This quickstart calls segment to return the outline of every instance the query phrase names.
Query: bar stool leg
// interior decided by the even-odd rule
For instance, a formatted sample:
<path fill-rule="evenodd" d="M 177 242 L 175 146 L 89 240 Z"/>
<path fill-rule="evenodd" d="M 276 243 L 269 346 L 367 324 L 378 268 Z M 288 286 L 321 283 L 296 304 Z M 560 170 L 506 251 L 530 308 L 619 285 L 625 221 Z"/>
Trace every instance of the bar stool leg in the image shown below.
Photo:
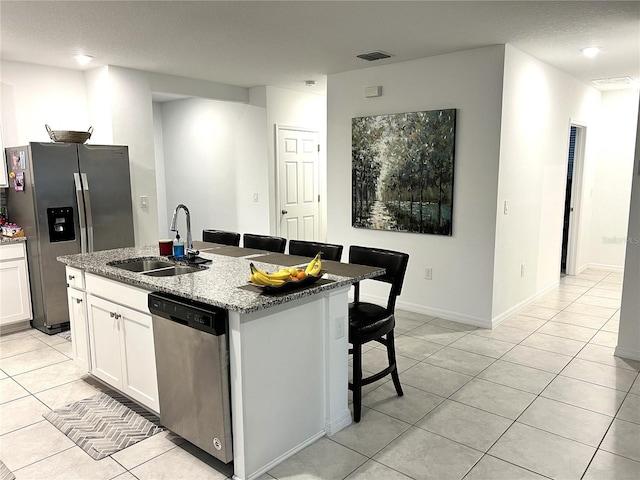
<path fill-rule="evenodd" d="M 359 343 L 353 343 L 353 378 L 352 382 L 353 388 L 353 398 L 354 420 L 356 423 L 360 421 L 361 416 L 362 372 L 362 345 Z"/>
<path fill-rule="evenodd" d="M 386 341 L 387 345 L 387 350 L 389 365 L 394 365 L 394 368 L 391 373 L 392 379 L 398 396 L 403 396 L 403 391 L 400 383 L 396 360 L 395 351 L 394 331 L 392 329 L 387 335 Z"/>

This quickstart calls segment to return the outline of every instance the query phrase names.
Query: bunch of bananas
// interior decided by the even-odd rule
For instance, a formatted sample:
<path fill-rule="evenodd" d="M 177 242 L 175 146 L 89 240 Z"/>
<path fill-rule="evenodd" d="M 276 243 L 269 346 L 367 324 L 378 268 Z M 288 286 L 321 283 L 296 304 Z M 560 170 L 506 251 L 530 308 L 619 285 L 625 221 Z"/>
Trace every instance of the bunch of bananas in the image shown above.
<path fill-rule="evenodd" d="M 296 280 L 300 280 L 304 278 L 308 275 L 317 276 L 321 271 L 321 253 L 318 253 L 309 263 L 304 271 L 294 268 L 287 269 L 283 268 L 276 272 L 270 273 L 255 267 L 253 263 L 250 263 L 251 274 L 250 279 L 251 283 L 258 285 L 277 286 L 284 284 L 287 281 Z"/>
<path fill-rule="evenodd" d="M 253 284 L 260 285 L 268 285 L 275 286 L 283 284 L 286 281 L 291 279 L 291 275 L 289 269 L 282 269 L 277 272 L 272 273 L 268 273 L 263 270 L 256 268 L 253 263 L 250 263 L 251 273 L 250 280 Z"/>
<path fill-rule="evenodd" d="M 321 252 L 320 252 L 310 261 L 305 270 L 305 274 L 308 275 L 317 275 L 320 273 L 322 265 L 321 258 Z"/>

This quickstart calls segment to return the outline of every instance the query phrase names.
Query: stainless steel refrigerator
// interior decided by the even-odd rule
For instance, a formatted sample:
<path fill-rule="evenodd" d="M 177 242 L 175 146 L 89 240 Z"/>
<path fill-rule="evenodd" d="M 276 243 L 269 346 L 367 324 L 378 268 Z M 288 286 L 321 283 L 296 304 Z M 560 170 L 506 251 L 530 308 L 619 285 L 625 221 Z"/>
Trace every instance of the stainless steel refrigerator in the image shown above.
<path fill-rule="evenodd" d="M 10 176 L 7 192 L 7 204 L 10 221 L 23 227 L 27 238 L 27 254 L 33 311 L 32 326 L 48 334 L 54 334 L 69 328 L 69 321 L 66 294 L 66 282 L 64 265 L 56 261 L 57 256 L 134 246 L 134 236 L 128 148 L 124 146 L 89 145 L 70 143 L 33 143 L 25 146 L 5 148 L 7 170 Z"/>

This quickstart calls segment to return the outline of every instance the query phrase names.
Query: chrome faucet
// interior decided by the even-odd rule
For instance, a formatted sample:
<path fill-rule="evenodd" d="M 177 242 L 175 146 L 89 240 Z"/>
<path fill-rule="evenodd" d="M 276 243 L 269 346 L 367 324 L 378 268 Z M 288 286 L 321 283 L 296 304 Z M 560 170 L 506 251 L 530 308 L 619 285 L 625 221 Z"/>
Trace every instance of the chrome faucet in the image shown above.
<path fill-rule="evenodd" d="M 178 231 L 176 224 L 177 218 L 178 213 L 180 209 L 184 210 L 186 215 L 187 236 L 186 243 L 186 247 L 185 251 L 187 258 L 193 257 L 199 253 L 199 252 L 194 251 L 193 246 L 191 230 L 190 213 L 187 207 L 183 204 L 178 204 L 174 210 L 170 228 L 171 231 Z"/>

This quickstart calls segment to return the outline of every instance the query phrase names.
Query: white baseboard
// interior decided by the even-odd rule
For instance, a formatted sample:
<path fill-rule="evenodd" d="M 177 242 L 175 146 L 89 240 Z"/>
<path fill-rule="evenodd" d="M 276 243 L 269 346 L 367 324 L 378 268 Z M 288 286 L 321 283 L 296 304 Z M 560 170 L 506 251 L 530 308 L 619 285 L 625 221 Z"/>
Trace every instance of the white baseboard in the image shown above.
<path fill-rule="evenodd" d="M 335 419 L 330 423 L 325 423 L 325 430 L 327 435 L 330 436 L 336 433 L 346 427 L 352 423 L 351 411 L 347 408 L 343 415 L 336 419 Z"/>
<path fill-rule="evenodd" d="M 399 298 L 396 304 L 396 309 L 426 315 L 432 316 L 448 320 L 484 328 L 491 328 L 491 324 L 490 320 L 458 312 L 435 308 L 404 301 Z M 361 300 L 379 304 L 380 305 L 386 305 L 387 298 L 361 294 Z"/>
<path fill-rule="evenodd" d="M 549 291 L 559 286 L 559 279 L 556 281 L 529 297 L 502 313 L 492 318 L 491 326 L 486 328 L 494 328 L 507 319 L 512 316 L 516 314 L 534 301 L 538 298 L 545 294 Z"/>
<path fill-rule="evenodd" d="M 408 302 L 404 302 L 399 300 L 395 306 L 399 309 L 412 312 L 436 317 L 448 320 L 484 328 L 491 328 L 491 320 L 453 311 L 429 307 Z"/>
<path fill-rule="evenodd" d="M 640 351 L 621 347 L 617 346 L 614 351 L 614 355 L 618 357 L 633 360 L 640 361 Z"/>
<path fill-rule="evenodd" d="M 272 461 L 261 467 L 257 470 L 247 475 L 246 480 L 252 480 L 256 479 L 282 462 L 313 443 L 317 440 L 325 435 L 325 431 L 321 431 L 312 436 Z M 231 477 L 235 480 L 242 480 L 235 474 Z"/>
<path fill-rule="evenodd" d="M 580 273 L 589 268 L 591 268 L 613 272 L 622 273 L 624 272 L 624 266 L 613 265 L 593 263 L 588 263 L 584 267 L 580 269 Z"/>

